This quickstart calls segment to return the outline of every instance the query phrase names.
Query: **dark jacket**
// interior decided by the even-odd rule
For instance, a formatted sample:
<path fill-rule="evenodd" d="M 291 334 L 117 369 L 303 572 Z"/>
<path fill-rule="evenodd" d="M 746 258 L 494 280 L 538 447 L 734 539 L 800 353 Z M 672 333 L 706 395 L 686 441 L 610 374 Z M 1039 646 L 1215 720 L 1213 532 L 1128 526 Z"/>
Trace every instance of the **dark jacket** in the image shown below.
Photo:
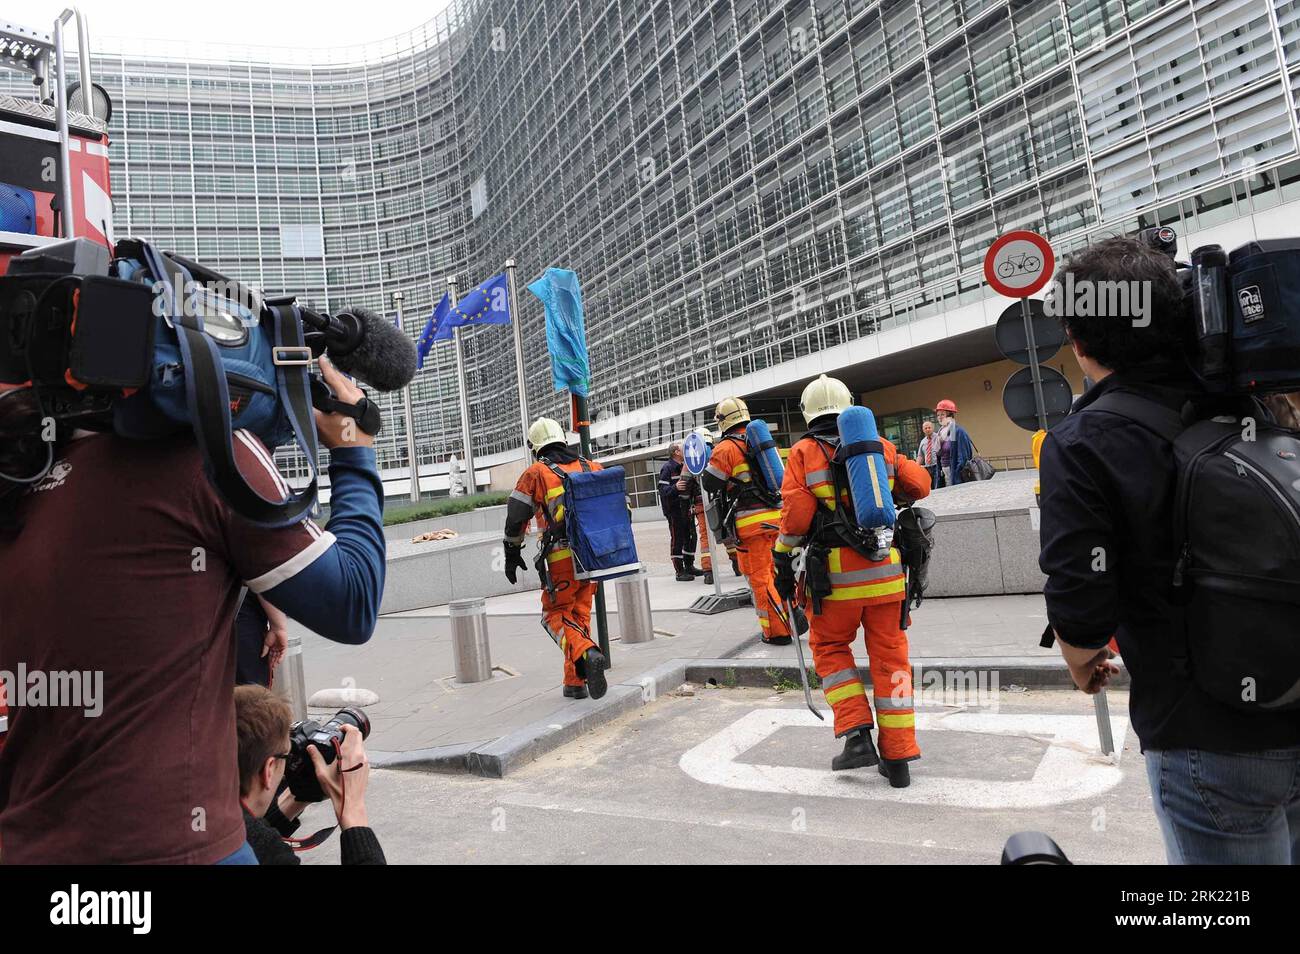
<path fill-rule="evenodd" d="M 658 479 L 658 489 L 662 512 L 668 516 L 673 516 L 681 512 L 683 508 L 689 506 L 692 497 L 688 487 L 688 492 L 679 492 L 676 487 L 676 482 L 685 472 L 685 464 L 671 459 L 660 468 Z"/>
<path fill-rule="evenodd" d="M 301 860 L 297 852 L 282 839 L 293 836 L 301 824 L 300 819 L 287 819 L 274 803 L 263 818 L 255 818 L 245 808 L 243 815 L 247 840 L 257 858 L 259 865 L 299 865 Z M 342 865 L 386 865 L 385 857 L 372 828 L 357 826 L 340 832 Z"/>
<path fill-rule="evenodd" d="M 1049 432 L 1041 450 L 1041 568 L 1048 578 L 1044 590 L 1049 621 L 1061 639 L 1078 648 L 1101 648 L 1115 635 L 1131 681 L 1129 714 L 1143 750 L 1192 748 L 1224 752 L 1242 752 L 1300 745 L 1300 713 L 1261 714 L 1241 712 L 1211 700 L 1192 681 L 1180 659 L 1186 656 L 1181 618 L 1171 598 L 1174 562 L 1173 510 L 1176 476 L 1170 445 L 1147 429 L 1114 414 L 1088 409 L 1100 396 L 1118 389 L 1140 392 L 1178 410 L 1185 403 L 1191 387 L 1168 372 L 1153 371 L 1144 375 L 1110 375 L 1078 399 L 1070 415 Z"/>

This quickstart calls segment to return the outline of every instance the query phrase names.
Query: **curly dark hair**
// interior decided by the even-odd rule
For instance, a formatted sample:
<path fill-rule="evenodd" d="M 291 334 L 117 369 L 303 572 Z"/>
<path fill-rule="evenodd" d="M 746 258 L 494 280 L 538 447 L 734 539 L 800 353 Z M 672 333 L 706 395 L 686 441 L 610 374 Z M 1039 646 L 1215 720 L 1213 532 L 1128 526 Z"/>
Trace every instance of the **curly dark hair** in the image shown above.
<path fill-rule="evenodd" d="M 1083 354 L 1114 372 L 1129 371 L 1158 359 L 1182 359 L 1187 325 L 1183 291 L 1172 259 L 1134 238 L 1112 237 L 1090 245 L 1068 257 L 1055 274 L 1053 295 L 1073 289 L 1076 301 L 1086 288 L 1098 301 L 1102 287 L 1142 289 L 1146 300 L 1145 324 L 1130 310 L 1120 313 L 1096 314 L 1074 314 L 1059 301 L 1060 319 L 1070 340 L 1076 343 Z"/>

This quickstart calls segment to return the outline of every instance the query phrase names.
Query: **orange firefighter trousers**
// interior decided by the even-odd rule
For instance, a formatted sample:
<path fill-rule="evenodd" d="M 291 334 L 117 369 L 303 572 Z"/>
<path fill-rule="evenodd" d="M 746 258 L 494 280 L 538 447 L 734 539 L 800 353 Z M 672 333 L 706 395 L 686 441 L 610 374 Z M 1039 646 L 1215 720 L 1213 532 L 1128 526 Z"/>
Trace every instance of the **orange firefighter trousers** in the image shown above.
<path fill-rule="evenodd" d="M 822 689 L 834 712 L 834 727 L 837 738 L 860 727 L 873 725 L 872 710 L 853 658 L 852 645 L 860 625 L 865 630 L 879 735 L 879 750 L 884 759 L 907 760 L 921 756 L 916 742 L 912 678 L 906 633 L 900 628 L 900 601 L 870 603 L 864 600 L 822 600 L 820 613 L 811 614 L 809 642 Z"/>
<path fill-rule="evenodd" d="M 573 575 L 573 561 L 566 548 L 548 556 L 548 571 L 554 591 L 554 596 L 544 587 L 541 594 L 544 625 L 548 633 L 564 653 L 564 685 L 569 686 L 583 686 L 585 681 L 576 673 L 575 664 L 589 649 L 597 647 L 590 637 L 590 621 L 592 605 L 597 586 L 594 581 L 577 581 Z"/>
<path fill-rule="evenodd" d="M 738 561 L 741 571 L 747 578 L 752 592 L 755 611 L 765 638 L 789 636 L 791 631 L 785 620 L 785 612 L 774 585 L 774 567 L 772 554 L 778 535 L 776 531 L 761 530 L 742 536 L 737 551 Z"/>

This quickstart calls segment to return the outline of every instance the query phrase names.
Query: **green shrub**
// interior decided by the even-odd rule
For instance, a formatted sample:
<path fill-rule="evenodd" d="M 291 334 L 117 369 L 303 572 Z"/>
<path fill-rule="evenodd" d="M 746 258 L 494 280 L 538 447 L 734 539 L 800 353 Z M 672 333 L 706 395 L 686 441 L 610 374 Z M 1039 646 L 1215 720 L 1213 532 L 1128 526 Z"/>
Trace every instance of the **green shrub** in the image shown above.
<path fill-rule="evenodd" d="M 478 493 L 471 496 L 423 501 L 414 504 L 407 502 L 400 503 L 386 502 L 385 506 L 384 525 L 393 525 L 453 514 L 468 512 L 478 508 L 502 505 L 508 498 L 508 494 L 504 492 Z"/>

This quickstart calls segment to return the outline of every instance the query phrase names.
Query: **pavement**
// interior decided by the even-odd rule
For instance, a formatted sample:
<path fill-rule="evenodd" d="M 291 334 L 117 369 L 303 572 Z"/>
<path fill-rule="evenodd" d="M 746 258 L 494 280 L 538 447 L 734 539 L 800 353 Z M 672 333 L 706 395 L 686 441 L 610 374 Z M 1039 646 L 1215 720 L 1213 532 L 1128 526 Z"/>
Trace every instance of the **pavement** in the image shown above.
<path fill-rule="evenodd" d="M 1097 754 L 1092 709 L 1082 694 L 1056 690 L 1001 691 L 971 707 L 928 702 L 920 707 L 918 739 L 923 752 L 909 789 L 892 790 L 874 769 L 832 774 L 828 761 L 840 748 L 828 728 L 811 717 L 798 693 L 693 685 L 680 688 L 611 721 L 501 779 L 375 769 L 370 779 L 369 818 L 391 863 L 846 863 L 997 864 L 1005 838 L 1020 830 L 1048 831 L 1076 864 L 1161 864 L 1163 854 L 1136 739 L 1126 723 L 1127 693 L 1111 691 L 1112 719 L 1121 753 L 1118 763 Z M 307 864 L 337 864 L 338 838 L 303 856 Z M 327 807 L 310 808 L 305 828 L 328 823 Z"/>

